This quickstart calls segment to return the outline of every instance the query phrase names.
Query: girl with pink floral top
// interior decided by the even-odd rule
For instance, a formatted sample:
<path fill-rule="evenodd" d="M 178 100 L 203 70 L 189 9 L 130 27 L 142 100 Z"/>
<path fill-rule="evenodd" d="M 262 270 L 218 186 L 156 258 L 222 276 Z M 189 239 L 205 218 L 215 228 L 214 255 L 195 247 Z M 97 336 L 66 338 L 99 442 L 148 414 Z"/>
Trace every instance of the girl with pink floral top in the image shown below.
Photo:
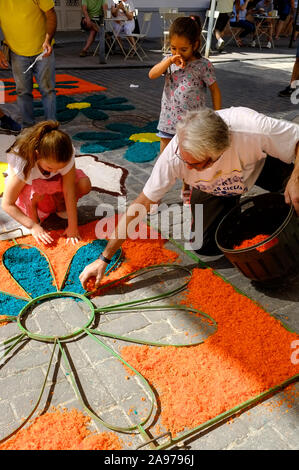
<path fill-rule="evenodd" d="M 175 20 L 171 26 L 169 35 L 171 52 L 172 55 L 165 58 L 151 69 L 149 73 L 149 79 L 156 79 L 165 73 L 165 83 L 162 96 L 160 117 L 158 127 L 158 136 L 161 138 L 160 149 L 161 154 L 176 132 L 176 125 L 187 111 L 195 110 L 206 106 L 206 92 L 209 87 L 214 110 L 219 110 L 221 107 L 221 93 L 216 80 L 214 68 L 209 60 L 202 57 L 199 51 L 200 45 L 201 24 L 199 16 L 192 16 L 190 17 L 180 17 Z M 181 195 L 184 203 L 188 203 L 190 196 L 190 188 L 184 183 Z"/>

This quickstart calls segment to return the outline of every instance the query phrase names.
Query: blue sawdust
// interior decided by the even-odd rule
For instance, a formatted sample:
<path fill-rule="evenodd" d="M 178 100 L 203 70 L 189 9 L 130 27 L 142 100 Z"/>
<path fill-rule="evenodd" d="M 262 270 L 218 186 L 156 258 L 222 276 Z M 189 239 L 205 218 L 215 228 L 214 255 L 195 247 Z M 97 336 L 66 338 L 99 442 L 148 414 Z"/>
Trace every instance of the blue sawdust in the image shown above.
<path fill-rule="evenodd" d="M 152 121 L 141 127 L 124 122 L 112 123 L 105 127 L 113 132 L 82 132 L 75 134 L 72 138 L 75 140 L 84 140 L 88 141 L 79 148 L 82 153 L 99 153 L 120 148 L 125 146 L 129 147 L 124 156 L 125 159 L 132 162 L 139 163 L 148 162 L 154 160 L 160 151 L 160 146 L 158 142 L 135 142 L 129 139 L 132 134 L 145 133 L 156 133 L 158 121 Z"/>
<path fill-rule="evenodd" d="M 0 293 L 0 315 L 17 316 L 25 305 L 27 304 L 27 302 L 23 300 L 14 297 L 1 292 Z"/>
<path fill-rule="evenodd" d="M 73 258 L 66 280 L 64 287 L 63 286 L 62 291 L 67 291 L 82 294 L 85 292 L 80 282 L 79 277 L 85 266 L 95 261 L 104 250 L 107 244 L 106 240 L 97 239 L 85 246 L 83 246 L 78 250 Z M 107 272 L 116 262 L 120 254 L 120 250 L 118 250 L 113 257 L 110 262 L 106 269 Z M 113 269 L 117 269 L 115 268 L 120 264 L 118 263 Z"/>
<path fill-rule="evenodd" d="M 104 132 L 79 132 L 72 136 L 72 139 L 75 140 L 81 141 L 85 140 L 92 141 L 112 141 L 121 139 L 122 135 L 120 133 Z"/>
<path fill-rule="evenodd" d="M 102 94 L 98 94 L 86 97 L 85 97 L 78 101 L 68 96 L 60 95 L 56 97 L 56 116 L 58 121 L 62 122 L 71 121 L 80 113 L 89 119 L 94 120 L 105 120 L 109 118 L 108 114 L 102 111 L 103 110 L 126 111 L 136 109 L 132 104 L 123 104 L 128 102 L 127 98 L 123 97 L 107 98 L 107 96 Z M 90 107 L 79 109 L 69 109 L 67 105 L 83 102 L 90 103 Z M 43 114 L 42 103 L 41 101 L 34 103 L 34 112 L 35 116 L 40 116 Z"/>
<path fill-rule="evenodd" d="M 130 146 L 127 150 L 124 155 L 125 159 L 131 162 L 139 163 L 148 162 L 154 160 L 159 153 L 160 149 L 160 142 L 137 142 Z"/>
<path fill-rule="evenodd" d="M 87 143 L 83 144 L 80 148 L 80 152 L 85 153 L 101 153 L 107 151 L 114 150 L 131 144 L 131 142 L 126 139 L 118 139 L 120 140 L 98 141 L 91 143 Z"/>
<path fill-rule="evenodd" d="M 49 293 L 56 292 L 56 288 L 53 284 L 53 278 L 49 269 L 49 265 L 47 260 L 36 247 L 32 247 L 28 248 L 17 245 L 10 248 L 4 253 L 3 260 L 3 264 L 9 271 L 14 278 L 29 295 L 33 298 Z"/>
<path fill-rule="evenodd" d="M 141 127 L 124 122 L 119 122 L 107 124 L 106 127 L 109 130 L 114 132 L 118 132 L 125 136 L 129 137 L 133 134 L 140 133 L 156 133 L 157 129 L 158 121 L 150 121 L 152 122 L 148 122 L 145 126 Z"/>

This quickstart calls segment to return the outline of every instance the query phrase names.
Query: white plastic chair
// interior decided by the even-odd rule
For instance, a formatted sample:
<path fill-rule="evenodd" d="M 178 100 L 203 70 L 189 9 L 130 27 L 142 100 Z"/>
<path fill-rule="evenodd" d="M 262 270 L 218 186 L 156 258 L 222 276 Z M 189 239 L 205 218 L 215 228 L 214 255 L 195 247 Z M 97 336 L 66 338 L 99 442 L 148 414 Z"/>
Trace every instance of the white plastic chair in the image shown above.
<path fill-rule="evenodd" d="M 147 55 L 142 47 L 142 43 L 147 36 L 151 25 L 152 13 L 144 13 L 142 25 L 140 29 L 140 33 L 134 33 L 124 36 L 128 41 L 130 47 L 125 57 L 125 61 L 132 53 L 132 55 L 136 54 L 140 61 L 143 61 L 143 58 L 147 57 Z M 131 42 L 132 37 L 134 40 L 134 42 Z"/>
<path fill-rule="evenodd" d="M 204 50 L 207 38 L 208 31 L 208 27 L 209 19 L 211 16 L 211 10 L 207 10 L 201 33 L 202 41 L 203 39 L 200 51 L 202 52 Z M 214 32 L 217 20 L 219 16 L 220 11 L 214 11 L 214 15 L 212 27 L 212 35 Z"/>

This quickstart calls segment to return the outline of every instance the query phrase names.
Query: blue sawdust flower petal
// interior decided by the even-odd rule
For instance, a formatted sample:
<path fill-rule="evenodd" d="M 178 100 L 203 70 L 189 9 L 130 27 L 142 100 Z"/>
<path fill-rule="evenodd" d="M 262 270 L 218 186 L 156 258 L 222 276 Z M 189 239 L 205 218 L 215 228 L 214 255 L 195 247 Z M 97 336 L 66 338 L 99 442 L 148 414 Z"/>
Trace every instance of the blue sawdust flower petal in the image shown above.
<path fill-rule="evenodd" d="M 61 122 L 64 122 L 72 120 L 78 115 L 79 111 L 78 109 L 66 109 L 63 111 L 57 111 L 56 114 L 57 120 Z"/>
<path fill-rule="evenodd" d="M 3 315 L 13 316 L 17 316 L 23 308 L 28 302 L 19 298 L 15 297 L 11 295 L 8 295 L 3 292 L 0 292 L 0 314 Z"/>
<path fill-rule="evenodd" d="M 33 298 L 49 293 L 56 292 L 57 290 L 53 283 L 54 280 L 50 271 L 48 261 L 38 248 L 34 247 L 30 247 L 23 245 L 16 245 L 6 250 L 3 256 L 3 264 L 17 282 L 24 290 L 27 294 Z"/>
<path fill-rule="evenodd" d="M 108 141 L 117 140 L 121 139 L 122 135 L 117 133 L 107 132 L 80 132 L 72 136 L 73 141 L 74 140 L 86 140 L 91 141 L 89 140 L 96 141 Z"/>
<path fill-rule="evenodd" d="M 131 145 L 131 142 L 126 139 L 119 139 L 121 140 L 113 141 L 99 141 L 91 143 L 83 144 L 80 148 L 80 152 L 83 153 L 101 153 L 107 151 L 113 150 L 129 145 Z"/>
<path fill-rule="evenodd" d="M 160 149 L 160 142 L 137 142 L 130 146 L 124 154 L 124 158 L 129 161 L 137 163 L 148 162 L 154 160 L 159 153 Z"/>
<path fill-rule="evenodd" d="M 85 266 L 93 262 L 98 259 L 99 255 L 103 252 L 108 242 L 105 240 L 98 239 L 78 249 L 71 262 L 66 279 L 64 285 L 61 290 L 64 291 L 70 291 L 76 293 L 82 294 L 85 292 L 80 282 L 79 277 Z M 119 249 L 112 258 L 110 263 L 107 265 L 106 272 L 112 268 L 117 263 L 114 269 L 118 266 L 117 260 L 118 260 L 121 252 Z"/>
<path fill-rule="evenodd" d="M 89 108 L 85 108 L 80 111 L 88 118 L 92 120 L 105 120 L 109 118 L 109 116 L 105 113 L 99 109 L 98 109 L 91 107 Z"/>

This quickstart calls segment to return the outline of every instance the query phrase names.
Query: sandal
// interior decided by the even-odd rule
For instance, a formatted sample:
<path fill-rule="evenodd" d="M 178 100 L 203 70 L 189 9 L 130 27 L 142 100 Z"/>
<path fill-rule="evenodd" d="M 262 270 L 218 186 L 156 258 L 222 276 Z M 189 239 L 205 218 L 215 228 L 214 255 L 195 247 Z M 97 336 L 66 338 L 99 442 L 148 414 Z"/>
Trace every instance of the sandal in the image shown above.
<path fill-rule="evenodd" d="M 88 54 L 88 52 L 83 50 L 79 53 L 80 58 L 81 57 L 86 57 Z"/>

